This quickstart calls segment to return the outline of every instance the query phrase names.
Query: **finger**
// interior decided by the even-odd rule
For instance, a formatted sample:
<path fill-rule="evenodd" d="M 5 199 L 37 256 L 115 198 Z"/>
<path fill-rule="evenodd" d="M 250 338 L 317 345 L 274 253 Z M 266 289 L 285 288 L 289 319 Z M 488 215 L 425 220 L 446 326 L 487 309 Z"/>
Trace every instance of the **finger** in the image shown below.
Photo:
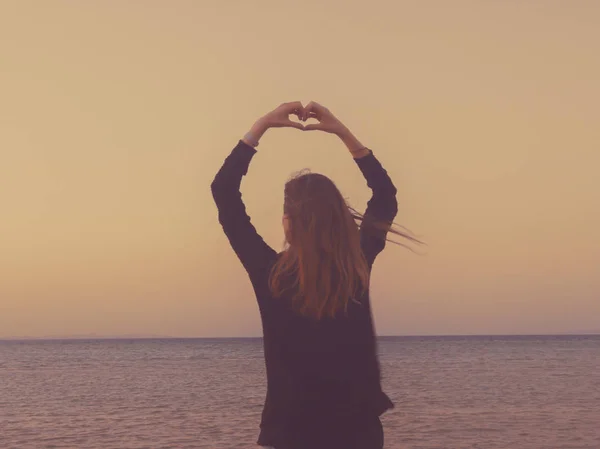
<path fill-rule="evenodd" d="M 294 109 L 291 114 L 295 115 L 298 119 L 303 121 L 304 119 L 304 113 L 303 108 L 299 109 Z"/>
<path fill-rule="evenodd" d="M 303 107 L 302 112 L 302 120 L 305 121 L 309 118 L 310 114 L 310 112 L 308 108 L 308 104 L 307 106 Z"/>
<path fill-rule="evenodd" d="M 304 126 L 304 130 L 306 131 L 319 130 L 324 130 L 323 125 L 319 123 L 315 124 L 309 124 Z"/>
<path fill-rule="evenodd" d="M 282 104 L 281 107 L 284 113 L 288 115 L 288 116 L 293 114 L 297 116 L 299 120 L 303 120 L 303 114 L 304 108 L 301 102 L 297 101 L 293 102 L 291 102 Z"/>
<path fill-rule="evenodd" d="M 306 118 L 312 115 L 310 114 L 314 114 L 314 118 L 320 119 L 322 115 L 323 109 L 323 107 L 319 104 L 315 102 L 311 101 L 304 109 Z"/>
<path fill-rule="evenodd" d="M 288 127 L 292 127 L 297 129 L 304 130 L 305 128 L 303 124 L 301 123 L 296 122 L 289 120 L 291 121 L 286 122 L 286 126 Z"/>
<path fill-rule="evenodd" d="M 320 121 L 316 113 L 312 112 L 308 113 L 307 112 L 303 118 L 303 121 L 306 121 L 310 119 L 314 119 L 318 121 Z"/>
<path fill-rule="evenodd" d="M 295 113 L 295 111 L 301 111 L 303 110 L 303 106 L 301 102 L 299 101 L 295 101 L 293 102 L 283 103 L 282 106 L 286 112 L 290 113 L 288 114 Z"/>

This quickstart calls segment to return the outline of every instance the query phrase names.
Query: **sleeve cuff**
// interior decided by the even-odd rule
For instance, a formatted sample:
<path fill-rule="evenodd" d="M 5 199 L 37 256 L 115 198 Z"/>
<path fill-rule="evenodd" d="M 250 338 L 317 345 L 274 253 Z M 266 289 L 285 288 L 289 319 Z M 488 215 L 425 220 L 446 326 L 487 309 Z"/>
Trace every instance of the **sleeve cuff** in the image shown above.
<path fill-rule="evenodd" d="M 242 149 L 238 151 L 240 151 L 249 152 L 253 154 L 254 154 L 258 151 L 255 148 L 249 145 L 242 140 L 239 140 L 239 141 L 235 149 L 236 151 L 238 148 Z"/>
<path fill-rule="evenodd" d="M 231 155 L 237 160 L 249 164 L 254 155 L 257 153 L 257 150 L 244 142 L 241 139 L 233 150 L 232 149 Z"/>
<path fill-rule="evenodd" d="M 366 163 L 366 164 L 370 163 L 374 160 L 376 160 L 376 159 L 372 150 L 370 148 L 369 150 L 369 154 L 360 158 L 353 158 L 356 163 L 360 166 Z"/>

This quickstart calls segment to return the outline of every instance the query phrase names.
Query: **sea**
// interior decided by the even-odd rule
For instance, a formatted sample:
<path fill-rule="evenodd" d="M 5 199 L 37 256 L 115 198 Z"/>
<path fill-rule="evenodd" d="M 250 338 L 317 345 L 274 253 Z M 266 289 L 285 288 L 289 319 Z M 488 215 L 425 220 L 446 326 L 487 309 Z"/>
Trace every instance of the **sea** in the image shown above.
<path fill-rule="evenodd" d="M 200 448 L 215 449 L 255 448 L 265 391 L 265 371 L 261 339 L 100 339 L 0 341 L 0 449 L 84 449 Z M 600 336 L 570 336 L 381 337 L 379 344 L 384 389 L 396 404 L 395 408 L 382 416 L 387 449 L 439 449 L 600 449 Z"/>

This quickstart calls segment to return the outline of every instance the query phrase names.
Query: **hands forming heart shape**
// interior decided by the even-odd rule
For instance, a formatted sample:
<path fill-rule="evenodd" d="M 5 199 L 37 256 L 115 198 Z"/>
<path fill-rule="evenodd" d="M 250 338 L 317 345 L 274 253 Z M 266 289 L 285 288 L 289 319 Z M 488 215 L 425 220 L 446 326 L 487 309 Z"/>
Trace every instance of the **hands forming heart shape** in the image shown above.
<path fill-rule="evenodd" d="M 288 103 L 284 103 L 272 111 L 267 114 L 261 119 L 264 123 L 266 127 L 291 127 L 305 131 L 317 130 L 339 135 L 347 129 L 327 108 L 315 102 L 308 103 L 307 106 L 303 106 L 301 102 L 292 102 Z M 293 115 L 297 116 L 301 122 L 305 122 L 310 119 L 316 119 L 318 123 L 305 124 L 293 121 L 289 117 Z"/>
<path fill-rule="evenodd" d="M 242 140 L 248 145 L 253 147 L 257 146 L 262 135 L 270 128 L 277 128 L 290 127 L 305 131 L 318 130 L 337 135 L 344 143 L 355 158 L 359 158 L 370 154 L 370 150 L 361 143 L 340 120 L 336 117 L 325 107 L 315 102 L 311 102 L 304 107 L 301 102 L 297 101 L 282 104 L 278 107 L 260 118 L 252 127 Z M 303 124 L 310 119 L 315 119 L 318 123 Z M 289 119 L 294 114 L 301 122 L 297 122 Z"/>

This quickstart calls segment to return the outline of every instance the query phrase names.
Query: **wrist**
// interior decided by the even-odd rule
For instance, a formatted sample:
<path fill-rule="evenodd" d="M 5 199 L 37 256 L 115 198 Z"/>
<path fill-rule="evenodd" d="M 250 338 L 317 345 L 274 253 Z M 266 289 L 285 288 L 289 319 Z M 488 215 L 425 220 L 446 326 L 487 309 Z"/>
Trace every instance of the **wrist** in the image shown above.
<path fill-rule="evenodd" d="M 253 147 L 258 146 L 260 140 L 264 133 L 268 130 L 269 126 L 263 119 L 259 119 L 251 128 L 245 135 L 242 140 L 247 144 Z"/>
<path fill-rule="evenodd" d="M 338 134 L 338 136 L 346 146 L 351 153 L 355 153 L 360 151 L 365 148 L 359 140 L 346 128 L 344 131 Z"/>
<path fill-rule="evenodd" d="M 340 138 L 343 141 L 347 140 L 352 134 L 348 128 L 342 125 L 342 127 L 334 133 Z"/>
<path fill-rule="evenodd" d="M 267 131 L 270 127 L 266 120 L 263 117 L 255 122 L 250 131 L 251 132 L 256 135 L 260 137 Z"/>

